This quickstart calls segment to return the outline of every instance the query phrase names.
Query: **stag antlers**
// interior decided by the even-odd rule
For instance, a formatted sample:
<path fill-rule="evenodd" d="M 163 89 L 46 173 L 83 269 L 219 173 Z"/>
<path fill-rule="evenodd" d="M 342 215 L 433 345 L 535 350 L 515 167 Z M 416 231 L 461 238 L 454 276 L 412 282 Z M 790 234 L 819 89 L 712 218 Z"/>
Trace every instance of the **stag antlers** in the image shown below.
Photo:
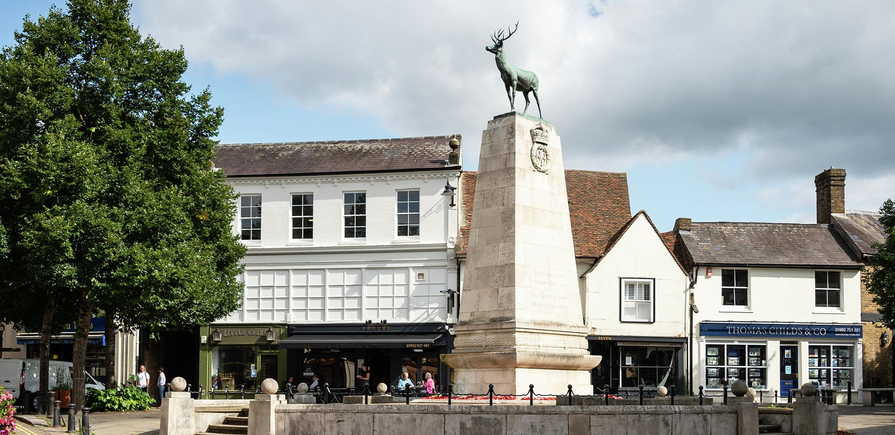
<path fill-rule="evenodd" d="M 499 31 L 492 34 L 491 38 L 495 46 L 501 46 L 504 41 L 508 39 L 515 33 L 518 28 L 519 22 L 517 21 L 514 28 L 511 30 L 507 27 L 508 34 L 504 38 L 504 30 L 500 29 Z"/>

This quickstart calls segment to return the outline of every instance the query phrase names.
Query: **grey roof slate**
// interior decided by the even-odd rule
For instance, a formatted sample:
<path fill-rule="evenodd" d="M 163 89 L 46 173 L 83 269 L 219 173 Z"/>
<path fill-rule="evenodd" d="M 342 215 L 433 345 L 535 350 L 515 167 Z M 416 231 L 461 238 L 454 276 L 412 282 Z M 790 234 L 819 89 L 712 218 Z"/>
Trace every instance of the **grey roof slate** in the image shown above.
<path fill-rule="evenodd" d="M 851 247 L 864 256 L 871 256 L 876 254 L 877 250 L 873 245 L 885 242 L 885 231 L 879 220 L 880 214 L 869 212 L 848 212 L 843 214 L 837 213 L 832 215 L 834 226 L 839 232 Z"/>
<path fill-rule="evenodd" d="M 459 165 L 447 165 L 450 151 L 449 140 L 454 137 L 460 139 L 460 135 L 384 139 L 375 139 L 311 142 L 224 144 L 218 146 L 214 166 L 223 170 L 227 177 L 281 175 L 299 175 L 368 172 L 379 172 L 459 168 Z"/>
<path fill-rule="evenodd" d="M 857 268 L 861 265 L 851 257 L 848 249 L 827 224 L 756 223 L 724 222 L 693 222 L 690 231 L 680 231 L 682 242 L 696 264 L 721 265 L 806 267 L 812 266 Z"/>

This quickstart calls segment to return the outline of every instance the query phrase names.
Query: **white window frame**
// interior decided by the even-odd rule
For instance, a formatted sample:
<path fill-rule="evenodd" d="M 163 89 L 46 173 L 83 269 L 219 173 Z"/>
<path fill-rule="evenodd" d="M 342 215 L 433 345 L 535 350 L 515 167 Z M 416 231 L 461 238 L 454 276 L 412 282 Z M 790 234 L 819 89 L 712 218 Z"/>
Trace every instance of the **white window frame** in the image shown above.
<path fill-rule="evenodd" d="M 263 213 L 263 196 L 259 193 L 243 193 L 239 195 L 238 223 L 239 229 L 239 237 L 241 241 L 248 242 L 260 242 L 263 235 L 262 219 Z M 259 223 L 259 227 L 257 228 L 258 238 L 243 238 L 243 230 L 242 223 L 243 219 L 257 219 Z M 243 209 L 251 209 L 255 207 L 251 205 L 247 206 L 242 205 L 243 199 L 248 197 L 258 197 L 259 201 L 259 212 L 258 216 L 243 217 Z M 245 230 L 251 232 L 257 230 L 252 228 Z"/>
<path fill-rule="evenodd" d="M 290 201 L 289 205 L 290 209 L 289 230 L 289 237 L 291 241 L 298 242 L 311 242 L 315 239 L 314 222 L 314 217 L 316 213 L 315 200 L 315 195 L 311 192 L 298 192 L 290 194 Z M 293 210 L 295 198 L 299 196 L 310 196 L 311 200 L 310 204 L 312 211 L 311 216 L 299 215 L 295 215 Z M 312 236 L 309 238 L 294 238 L 294 231 L 297 229 L 303 230 L 306 229 L 310 229 Z M 311 226 L 309 227 L 300 226 L 296 227 L 294 221 L 296 219 L 301 219 L 304 218 L 310 218 Z M 298 207 L 306 206 L 308 204 L 304 204 Z"/>
<path fill-rule="evenodd" d="M 417 239 L 420 237 L 421 229 L 421 224 L 420 220 L 421 214 L 420 210 L 421 206 L 421 198 L 420 189 L 416 188 L 412 188 L 410 189 L 402 189 L 396 190 L 395 197 L 396 201 L 395 216 L 395 237 L 402 239 Z M 417 198 L 416 202 L 417 208 L 416 212 L 410 211 L 409 206 L 415 201 L 401 201 L 399 197 L 402 192 L 417 192 Z M 400 228 L 402 225 L 408 227 L 408 235 L 400 235 Z M 408 211 L 403 212 L 399 210 L 402 202 L 408 204 Z M 408 223 L 404 224 L 400 223 L 400 216 L 408 216 L 408 221 Z M 411 224 L 409 220 L 412 215 L 415 215 L 417 220 L 416 224 Z M 417 234 L 414 235 L 410 234 L 410 227 L 416 226 Z"/>
<path fill-rule="evenodd" d="M 808 362 L 807 366 L 809 382 L 813 382 L 820 377 L 819 371 L 817 377 L 811 378 L 811 370 L 828 370 L 828 375 L 829 383 L 819 385 L 827 389 L 832 387 L 832 370 L 848 370 L 852 373 L 850 379 L 855 389 L 855 373 L 856 369 L 855 365 L 856 355 L 855 356 L 856 349 L 855 345 L 851 343 L 828 343 L 808 342 Z M 850 349 L 851 356 L 849 358 L 850 366 L 833 366 L 833 347 L 846 347 Z M 811 365 L 811 347 L 824 347 L 829 349 L 829 360 L 828 365 L 822 366 L 819 363 L 814 366 Z M 833 388 L 837 391 L 846 391 L 847 385 L 837 388 Z"/>
<path fill-rule="evenodd" d="M 365 240 L 367 236 L 367 232 L 368 226 L 366 221 L 367 215 L 367 205 L 369 204 L 367 200 L 367 191 L 346 191 L 342 192 L 342 239 L 347 240 Z M 345 207 L 349 205 L 345 200 L 347 194 L 364 194 L 364 213 L 362 214 L 357 213 L 351 214 L 346 213 Z M 364 217 L 364 225 L 360 226 L 359 225 L 349 226 L 345 225 L 345 219 L 349 217 Z M 346 230 L 353 227 L 355 236 L 346 236 Z M 364 236 L 360 238 L 356 236 L 358 228 L 363 228 Z M 360 203 L 355 202 L 350 205 L 356 205 Z"/>
<path fill-rule="evenodd" d="M 750 308 L 752 299 L 750 290 L 751 276 L 749 269 L 739 268 L 723 268 L 721 271 L 721 295 L 721 310 L 749 310 Z M 724 304 L 724 289 L 732 289 L 734 292 L 734 300 L 736 300 L 735 296 L 737 291 L 744 291 L 746 295 L 746 305 L 734 304 Z M 723 282 L 723 276 L 725 271 L 732 271 L 734 274 L 734 286 L 725 286 Z M 746 272 L 746 286 L 744 287 L 736 285 L 736 276 L 737 272 Z"/>
<path fill-rule="evenodd" d="M 834 270 L 815 270 L 814 303 L 814 307 L 819 310 L 838 311 L 842 311 L 843 300 L 842 297 L 843 293 L 842 288 L 843 281 L 841 272 Z M 819 273 L 824 273 L 827 277 L 827 287 L 818 287 L 816 283 L 816 275 Z M 827 305 L 817 305 L 816 295 L 818 291 L 823 291 L 826 293 Z M 830 273 L 836 273 L 839 277 L 838 288 L 829 287 L 829 277 Z M 839 292 L 839 301 L 838 305 L 829 305 L 829 293 L 833 291 Z"/>
<path fill-rule="evenodd" d="M 742 380 L 748 384 L 752 388 L 750 380 L 749 369 L 759 369 L 764 370 L 764 381 L 765 385 L 761 388 L 754 388 L 758 391 L 769 391 L 769 364 L 768 345 L 767 341 L 727 341 L 725 342 L 713 341 L 711 342 L 706 342 L 703 348 L 703 364 L 702 379 L 706 390 L 713 391 L 718 391 L 723 390 L 723 385 L 716 387 L 710 387 L 708 384 L 708 370 L 714 368 L 719 369 L 723 369 L 725 373 L 721 380 L 728 380 L 728 389 L 732 383 L 729 379 L 727 370 L 732 368 L 742 370 L 746 373 L 746 378 Z M 745 365 L 729 365 L 727 358 L 727 346 L 744 346 L 746 353 L 744 356 Z M 759 346 L 764 347 L 764 365 L 756 365 L 750 364 L 749 347 L 756 347 Z M 723 346 L 723 355 L 718 355 L 718 364 L 709 364 L 708 346 Z"/>
<path fill-rule="evenodd" d="M 655 323 L 656 298 L 656 293 L 655 278 L 644 278 L 622 277 L 620 281 L 619 321 L 623 323 Z M 626 289 L 628 283 L 649 284 L 650 288 L 650 296 L 648 300 L 644 299 L 640 300 L 628 300 Z M 638 305 L 642 305 L 647 303 L 650 305 L 649 310 L 649 320 L 625 319 L 625 310 L 626 306 L 634 305 L 636 310 Z"/>

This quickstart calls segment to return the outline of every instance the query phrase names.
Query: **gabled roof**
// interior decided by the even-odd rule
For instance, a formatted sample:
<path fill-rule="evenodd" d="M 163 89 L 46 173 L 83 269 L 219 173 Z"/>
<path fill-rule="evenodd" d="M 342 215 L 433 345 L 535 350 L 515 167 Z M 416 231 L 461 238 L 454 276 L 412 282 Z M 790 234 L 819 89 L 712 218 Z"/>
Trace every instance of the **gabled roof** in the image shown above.
<path fill-rule="evenodd" d="M 449 143 L 451 138 L 461 139 L 459 135 L 384 139 L 372 139 L 340 141 L 276 143 L 223 144 L 218 146 L 214 166 L 223 170 L 228 177 L 285 175 L 301 175 L 428 170 L 451 168 L 459 169 L 459 165 L 449 165 L 448 160 L 451 149 Z"/>
<path fill-rule="evenodd" d="M 566 170 L 566 179 L 572 231 L 576 257 L 598 258 L 603 255 L 612 238 L 631 218 L 626 174 L 578 170 Z M 475 187 L 477 172 L 468 171 L 461 174 L 463 218 L 456 250 L 458 255 L 465 255 L 468 242 L 468 233 L 472 219 Z"/>
<path fill-rule="evenodd" d="M 857 212 L 837 213 L 832 214 L 833 227 L 837 230 L 842 237 L 849 245 L 853 249 L 862 256 L 871 256 L 877 254 L 876 244 L 882 244 L 885 240 L 885 231 L 879 220 L 880 216 L 877 212 Z"/>
<path fill-rule="evenodd" d="M 835 234 L 828 224 L 819 224 L 759 223 L 739 222 L 692 222 L 689 230 L 680 230 L 679 234 L 684 247 L 695 264 L 710 265 L 729 265 L 750 266 L 859 268 L 862 264 L 852 258 L 847 247 Z"/>
<path fill-rule="evenodd" d="M 687 275 L 687 270 L 675 254 L 673 248 L 673 240 L 669 240 L 668 233 L 660 233 L 652 220 L 646 211 L 640 210 L 626 222 L 624 226 L 617 231 L 610 240 L 604 252 L 604 255 L 608 254 L 612 249 L 624 235 L 637 219 L 638 217 L 642 215 L 650 225 L 652 229 L 658 237 L 661 244 L 668 252 L 671 257 L 679 267 L 684 274 Z"/>

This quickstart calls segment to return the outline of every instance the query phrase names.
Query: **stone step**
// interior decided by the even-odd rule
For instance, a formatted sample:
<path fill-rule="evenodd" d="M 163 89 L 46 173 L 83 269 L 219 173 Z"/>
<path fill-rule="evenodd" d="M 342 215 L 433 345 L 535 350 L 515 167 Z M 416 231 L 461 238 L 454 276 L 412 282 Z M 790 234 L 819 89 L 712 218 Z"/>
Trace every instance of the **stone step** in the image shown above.
<path fill-rule="evenodd" d="M 223 422 L 223 424 L 228 425 L 240 425 L 247 426 L 248 424 L 248 417 L 242 417 L 236 416 L 238 417 L 226 417 Z"/>
<path fill-rule="evenodd" d="M 245 408 L 241 409 L 238 415 L 240 417 L 248 417 L 249 415 L 249 410 L 248 408 Z"/>
<path fill-rule="evenodd" d="M 217 434 L 248 434 L 248 429 L 247 425 L 239 425 L 217 424 L 210 424 L 205 432 Z"/>

